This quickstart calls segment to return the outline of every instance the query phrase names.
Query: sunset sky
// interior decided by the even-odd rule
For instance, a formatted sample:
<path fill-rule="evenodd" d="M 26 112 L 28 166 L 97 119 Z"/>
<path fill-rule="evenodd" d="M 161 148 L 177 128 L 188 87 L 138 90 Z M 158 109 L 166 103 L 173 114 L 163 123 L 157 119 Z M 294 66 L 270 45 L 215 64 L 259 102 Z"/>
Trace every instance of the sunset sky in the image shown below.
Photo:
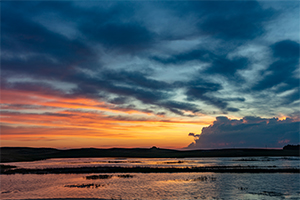
<path fill-rule="evenodd" d="M 1 1 L 1 146 L 13 146 L 69 148 L 153 147 L 180 149 L 222 148 L 237 147 L 281 148 L 287 144 L 298 144 L 300 124 L 299 70 L 300 16 L 299 1 L 108 1 Z"/>

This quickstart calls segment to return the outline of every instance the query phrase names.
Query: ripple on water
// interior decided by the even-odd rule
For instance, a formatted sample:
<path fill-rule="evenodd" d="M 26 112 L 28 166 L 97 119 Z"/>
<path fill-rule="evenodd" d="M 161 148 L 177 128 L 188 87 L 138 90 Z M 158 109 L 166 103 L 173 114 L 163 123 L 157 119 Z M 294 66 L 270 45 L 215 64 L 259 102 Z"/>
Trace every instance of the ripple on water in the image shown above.
<path fill-rule="evenodd" d="M 59 198 L 75 198 L 138 199 L 239 199 L 300 199 L 300 179 L 299 174 L 277 173 L 268 174 L 260 173 L 255 174 L 245 173 L 240 174 L 234 173 L 133 173 L 108 173 L 106 174 L 47 174 L 43 175 L 29 174 L 1 175 L 1 199 Z M 188 159 L 180 159 L 181 162 L 175 159 L 141 159 L 142 165 L 147 162 L 151 164 L 159 162 L 164 162 L 168 165 L 178 164 L 179 165 L 218 163 L 234 165 L 238 163 L 243 163 L 252 164 L 258 162 L 257 159 L 246 161 L 233 161 L 233 158 L 219 159 L 215 158 L 206 160 L 192 159 L 188 163 Z M 299 165 L 299 160 L 291 159 L 281 159 L 282 166 L 288 165 L 290 166 Z M 141 164 L 132 159 L 128 161 L 121 162 L 118 164 Z M 269 159 L 266 163 L 279 162 L 279 159 Z M 98 160 L 90 159 L 89 162 L 95 162 Z M 51 165 L 51 161 L 47 161 L 47 166 Z M 87 161 L 83 159 L 79 161 L 83 163 Z M 101 162 L 108 161 L 102 158 Z M 55 163 L 60 162 L 55 159 Z M 64 164 L 68 162 L 64 161 Z"/>

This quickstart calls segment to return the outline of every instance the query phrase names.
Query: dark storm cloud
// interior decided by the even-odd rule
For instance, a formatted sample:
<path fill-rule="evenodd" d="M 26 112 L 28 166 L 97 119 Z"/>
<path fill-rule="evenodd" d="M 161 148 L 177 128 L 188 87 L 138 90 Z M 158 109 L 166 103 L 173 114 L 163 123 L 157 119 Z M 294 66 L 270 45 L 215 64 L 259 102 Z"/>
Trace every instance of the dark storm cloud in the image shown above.
<path fill-rule="evenodd" d="M 184 114 L 183 110 L 184 111 L 190 111 L 194 113 L 200 112 L 200 110 L 197 106 L 196 104 L 181 102 L 176 101 L 168 100 L 169 101 L 161 102 L 157 105 L 164 107 L 168 109 L 174 113 L 178 114 L 183 116 Z M 194 115 L 189 115 L 192 116 Z"/>
<path fill-rule="evenodd" d="M 250 62 L 247 58 L 243 57 L 236 57 L 232 59 L 226 58 L 226 55 L 217 55 L 209 50 L 201 49 L 191 50 L 193 51 L 184 52 L 179 54 L 173 55 L 167 58 L 164 58 L 156 56 L 150 58 L 156 61 L 165 65 L 171 65 L 169 64 L 181 66 L 187 62 L 196 61 L 200 63 L 205 63 L 210 65 L 204 69 L 199 71 L 199 74 L 203 75 L 204 72 L 206 76 L 207 75 L 219 75 L 224 77 L 231 81 L 238 82 L 244 82 L 243 78 L 237 72 L 240 70 L 244 70 L 249 68 Z"/>
<path fill-rule="evenodd" d="M 294 60 L 299 58 L 299 43 L 298 43 L 294 41 L 288 40 L 285 40 L 277 42 L 270 47 L 272 48 L 274 57 L 277 57 L 282 59 L 286 59 L 290 60 L 290 59 Z"/>
<path fill-rule="evenodd" d="M 219 74 L 225 76 L 231 76 L 235 75 L 236 71 L 239 70 L 245 69 L 248 67 L 249 61 L 247 58 L 243 57 L 238 57 L 233 59 L 229 59 L 224 56 L 220 56 L 216 55 L 212 52 L 210 50 L 204 49 L 196 49 L 191 51 L 185 52 L 178 54 L 172 55 L 168 58 L 164 58 L 156 56 L 152 57 L 152 59 L 163 64 L 168 64 L 179 65 L 184 64 L 191 61 L 196 61 L 204 63 L 211 63 L 211 66 L 206 68 L 204 72 L 208 74 Z"/>
<path fill-rule="evenodd" d="M 82 24 L 85 26 L 81 29 L 88 38 L 101 43 L 106 47 L 116 49 L 120 49 L 125 50 L 130 52 L 143 49 L 153 44 L 155 36 L 155 34 L 151 32 L 144 27 L 139 24 L 131 23 L 126 23 L 122 24 L 116 23 L 109 24 L 103 24 L 102 26 L 98 25 L 97 27 L 86 24 Z"/>
<path fill-rule="evenodd" d="M 208 91 L 206 87 L 201 86 L 197 86 L 195 87 L 189 87 L 186 93 L 188 97 L 188 100 L 201 100 L 207 102 L 208 104 L 215 105 L 217 107 L 222 108 L 220 109 L 225 109 L 227 105 L 227 103 L 219 99 L 207 96 L 206 94 Z"/>
<path fill-rule="evenodd" d="M 195 25 L 198 30 L 195 34 L 209 35 L 220 39 L 232 41 L 251 40 L 265 33 L 264 24 L 269 21 L 277 14 L 275 10 L 270 8 L 264 9 L 258 1 L 236 1 L 229 3 L 226 1 L 189 1 L 187 2 L 172 2 L 162 3 L 162 5 L 178 15 L 182 18 L 187 18 L 195 15 L 198 21 L 194 22 Z"/>
<path fill-rule="evenodd" d="M 190 101 L 202 101 L 209 105 L 212 105 L 220 109 L 225 113 L 227 112 L 225 111 L 236 112 L 240 110 L 238 108 L 234 108 L 228 107 L 228 102 L 233 101 L 245 101 L 245 99 L 243 98 L 226 98 L 228 99 L 223 98 L 219 98 L 214 96 L 213 93 L 223 89 L 222 85 L 217 83 L 208 82 L 201 79 L 197 79 L 199 80 L 189 82 L 186 87 L 186 92 L 187 100 Z"/>
<path fill-rule="evenodd" d="M 140 101 L 145 104 L 155 105 L 180 115 L 184 115 L 182 111 L 191 111 L 195 113 L 199 111 L 197 105 L 189 103 L 179 102 L 171 100 L 172 94 L 171 86 L 163 82 L 157 82 L 153 80 L 145 78 L 140 72 L 126 72 L 118 74 L 111 73 L 111 77 L 107 76 L 110 72 L 106 71 L 103 77 L 93 78 L 83 74 L 77 74 L 66 76 L 65 75 L 64 80 L 72 83 L 76 83 L 77 87 L 66 94 L 59 90 L 52 87 L 52 85 L 44 83 L 42 84 L 38 83 L 8 83 L 3 81 L 2 87 L 19 91 L 28 91 L 37 92 L 44 94 L 59 96 L 70 98 L 75 97 L 86 97 L 98 99 L 105 99 L 107 98 L 105 94 L 113 94 L 121 96 L 112 101 L 108 100 L 112 103 L 120 104 L 121 103 L 127 103 L 126 98 L 132 97 Z M 140 86 L 136 82 L 143 80 Z M 157 88 L 159 83 L 163 87 Z M 119 83 L 123 83 L 124 85 L 119 85 Z"/>
<path fill-rule="evenodd" d="M 144 87 L 137 88 L 138 85 L 134 84 L 130 86 L 131 85 L 123 86 L 113 84 L 117 81 L 108 79 L 106 80 L 97 80 L 89 78 L 88 80 L 83 81 L 82 85 L 79 84 L 77 89 L 73 92 L 77 95 L 80 95 L 81 93 L 86 94 L 86 88 L 88 87 L 95 88 L 95 91 L 101 90 L 110 93 L 116 94 L 121 96 L 132 97 L 140 101 L 145 104 L 154 105 L 164 108 L 172 112 L 180 115 L 184 115 L 182 111 L 191 111 L 195 113 L 200 111 L 195 104 L 188 103 L 171 100 L 173 95 L 170 87 L 166 87 L 170 89 L 163 88 L 163 85 L 167 85 L 162 82 L 162 89 L 156 89 L 152 87 L 148 88 Z M 130 79 L 122 83 L 126 84 L 126 82 L 131 83 Z M 145 83 L 138 86 L 145 86 L 146 81 Z M 110 80 L 112 82 L 106 82 Z M 126 79 L 127 78 L 125 74 Z"/>
<path fill-rule="evenodd" d="M 273 53 L 273 56 L 276 61 L 271 64 L 266 70 L 261 72 L 264 78 L 256 84 L 252 89 L 258 91 L 269 89 L 273 87 L 279 93 L 293 89 L 297 89 L 293 94 L 286 97 L 285 103 L 294 101 L 299 99 L 299 83 L 300 85 L 299 79 L 294 72 L 299 68 L 299 63 L 300 47 L 299 43 L 289 40 L 280 41 L 275 43 L 276 44 L 271 45 L 271 49 Z"/>
<path fill-rule="evenodd" d="M 84 44 L 78 40 L 71 40 L 57 33 L 52 32 L 41 25 L 31 20 L 26 18 L 26 16 L 21 17 L 17 15 L 21 14 L 10 10 L 3 10 L 1 20 L 2 24 L 1 40 L 2 44 L 2 48 L 7 51 L 13 51 L 16 53 L 24 53 L 28 52 L 33 53 L 39 53 L 44 54 L 58 58 L 60 62 L 79 59 L 78 57 L 82 58 L 90 56 L 92 53 L 90 49 Z"/>
<path fill-rule="evenodd" d="M 147 104 L 158 104 L 163 107 L 164 104 L 170 109 L 167 103 L 161 104 L 159 100 L 167 100 L 170 96 L 168 92 L 158 91 L 154 91 L 154 89 L 162 90 L 169 86 L 165 83 L 146 78 L 144 74 L 138 72 L 114 71 L 104 71 L 101 77 L 94 77 L 75 71 L 73 67 L 90 67 L 89 65 L 93 64 L 94 54 L 86 45 L 76 40 L 71 40 L 57 33 L 50 31 L 36 22 L 34 22 L 28 18 L 24 17 L 17 17 L 19 13 L 7 9 L 3 14 L 2 25 L 2 47 L 4 50 L 4 54 L 2 62 L 2 70 L 24 74 L 38 78 L 43 78 L 55 80 L 61 80 L 76 84 L 77 88 L 71 91 L 67 96 L 82 96 L 94 98 L 100 98 L 104 96 L 98 91 L 129 97 L 135 98 Z M 101 31 L 96 30 L 91 26 L 91 30 L 97 31 L 89 34 L 96 34 L 99 40 L 110 43 L 108 45 L 120 45 L 127 49 L 126 45 L 131 45 L 144 44 L 143 28 L 136 25 L 112 25 L 104 24 Z M 32 83 L 20 84 L 15 83 L 10 86 L 12 88 L 27 91 L 44 91 L 53 92 L 53 87 L 49 85 Z M 9 53 L 22 54 L 18 57 L 9 57 Z M 27 53 L 34 54 L 25 58 Z M 63 4 L 57 4 L 59 9 L 61 5 L 65 8 Z M 64 94 L 56 93 L 58 95 L 64 96 Z M 89 63 L 84 63 L 87 59 Z"/>
<path fill-rule="evenodd" d="M 275 15 L 275 11 L 271 9 L 265 9 L 256 1 L 218 2 L 197 1 L 177 2 L 50 2 L 45 2 L 5 2 L 1 4 L 2 9 L 1 28 L 1 63 L 3 88 L 42 92 L 46 90 L 53 95 L 72 97 L 84 97 L 104 100 L 117 105 L 125 107 L 133 100 L 138 100 L 144 104 L 165 109 L 177 114 L 186 116 L 185 111 L 194 113 L 206 111 L 197 105 L 198 101 L 215 107 L 223 112 L 236 112 L 240 110 L 231 105 L 232 102 L 246 102 L 245 98 L 231 97 L 217 97 L 218 92 L 228 89 L 216 79 L 224 78 L 228 85 L 246 83 L 239 72 L 251 68 L 251 61 L 247 58 L 241 56 L 232 58 L 228 56 L 241 42 L 249 42 L 253 39 L 264 34 L 264 25 Z M 268 73 L 262 72 L 263 79 L 252 88 L 260 93 L 276 85 L 276 94 L 295 88 L 295 91 L 285 96 L 285 103 L 294 102 L 298 98 L 296 90 L 299 80 L 292 76 L 296 63 L 296 55 L 295 50 L 299 44 L 289 40 L 284 40 L 270 46 L 275 60 L 267 69 Z M 190 69 L 189 61 L 194 61 L 205 64 L 203 68 L 187 79 L 167 82 L 155 77 L 157 73 L 156 68 L 171 67 Z M 185 41 L 201 37 L 206 37 L 217 46 L 212 47 L 196 44 L 197 48 L 191 48 L 184 51 L 180 49 L 165 52 L 168 57 L 160 57 L 160 45 L 181 39 Z M 8 78 L 17 77 L 66 82 L 76 86 L 66 93 L 53 87 L 42 83 L 21 83 L 8 84 Z M 131 63 L 125 63 L 119 56 L 140 60 L 141 65 L 129 70 Z M 180 98 L 184 101 L 176 101 L 176 92 L 181 89 L 186 92 Z M 71 35 L 64 29 L 65 25 L 74 31 Z M 144 66 L 148 66 L 152 69 L 144 74 Z M 190 25 L 191 29 L 181 28 L 182 24 Z M 164 13 L 168 19 L 160 18 L 159 13 Z M 159 72 L 162 77 L 172 75 Z M 175 20 L 179 18 L 183 20 L 181 24 Z M 168 22 L 160 24 L 164 19 Z M 195 77 L 202 81 L 197 82 Z"/>
<path fill-rule="evenodd" d="M 264 33 L 263 23 L 270 20 L 274 13 L 273 9 L 263 9 L 259 3 L 255 1 L 238 1 L 233 4 L 229 4 L 226 2 L 219 2 L 211 1 L 213 2 L 204 1 L 203 4 L 205 12 L 204 20 L 198 23 L 198 27 L 204 32 L 208 34 L 214 35 L 225 40 L 245 40 L 252 39 Z"/>
<path fill-rule="evenodd" d="M 298 88 L 294 90 L 291 94 L 289 94 L 286 96 L 285 97 L 283 101 L 283 104 L 289 104 L 294 103 L 294 102 L 299 100 L 300 98 L 300 89 L 298 86 Z"/>
<path fill-rule="evenodd" d="M 234 98 L 225 98 L 222 100 L 227 101 L 231 101 L 240 102 L 244 102 L 245 100 L 245 98 L 241 97 L 238 97 Z"/>
<path fill-rule="evenodd" d="M 73 67 L 89 62 L 90 65 L 95 60 L 94 53 L 89 47 L 78 40 L 71 40 L 57 33 L 50 31 L 39 24 L 27 18 L 27 17 L 16 11 L 8 9 L 2 9 L 1 30 L 2 66 L 2 70 L 8 70 L 17 73 L 23 73 L 32 76 L 50 77 L 58 78 L 63 77 L 65 73 L 70 73 Z"/>
<path fill-rule="evenodd" d="M 144 73 L 136 71 L 130 71 L 120 70 L 116 71 L 111 70 L 107 71 L 103 71 L 102 76 L 112 81 L 118 82 L 131 85 L 133 86 L 137 86 L 145 88 L 153 89 L 158 90 L 164 90 L 174 88 L 174 86 L 163 81 L 158 81 L 147 77 L 149 74 Z"/>
<path fill-rule="evenodd" d="M 122 2 L 114 3 L 116 2 L 105 3 L 89 2 L 85 5 L 90 5 L 90 8 L 82 7 L 73 2 L 73 4 L 62 2 L 43 2 L 38 6 L 43 9 L 58 13 L 66 19 L 76 22 L 76 26 L 83 36 L 82 40 L 100 44 L 109 50 L 121 50 L 126 53 L 135 52 L 150 47 L 155 42 L 156 34 L 149 30 L 144 26 L 138 18 L 135 18 L 136 10 L 140 9 L 141 5 L 133 2 Z"/>
<path fill-rule="evenodd" d="M 272 118 L 268 119 L 264 118 L 248 116 L 240 120 L 232 120 L 225 117 L 217 117 L 213 124 L 209 126 L 202 129 L 202 133 L 198 135 L 188 134 L 195 137 L 195 143 L 190 144 L 188 148 L 213 148 L 236 147 L 276 147 L 280 148 L 288 143 L 293 144 L 299 143 L 300 129 L 300 121 L 293 121 L 292 119 L 288 118 L 284 120 L 279 120 L 276 118 Z"/>
<path fill-rule="evenodd" d="M 154 80 L 148 79 L 141 75 L 141 73 L 137 72 L 136 73 L 132 72 L 117 74 L 119 73 L 113 74 L 115 73 L 107 71 L 97 77 L 91 77 L 87 75 L 81 74 L 77 74 L 73 76 L 68 77 L 68 81 L 75 83 L 77 83 L 78 86 L 73 92 L 78 95 L 80 94 L 84 95 L 86 93 L 86 89 L 92 93 L 98 93 L 98 91 L 103 91 L 120 95 L 131 96 L 136 98 L 140 100 L 145 103 L 149 103 L 161 100 L 170 97 L 167 91 L 162 91 L 152 90 L 154 86 L 148 88 L 144 86 L 147 85 L 147 82 L 141 83 L 143 85 L 138 85 L 136 82 L 142 79 L 146 81 L 152 81 L 156 83 Z M 162 81 L 162 85 L 164 84 Z"/>
<path fill-rule="evenodd" d="M 248 60 L 248 59 L 241 57 L 230 60 L 226 58 L 218 57 L 220 58 L 216 58 L 212 63 L 211 67 L 209 67 L 203 72 L 210 74 L 217 74 L 230 78 L 230 77 L 234 77 L 239 79 L 239 82 L 242 81 L 240 77 L 236 77 L 239 76 L 235 73 L 239 70 L 247 69 L 249 61 Z"/>

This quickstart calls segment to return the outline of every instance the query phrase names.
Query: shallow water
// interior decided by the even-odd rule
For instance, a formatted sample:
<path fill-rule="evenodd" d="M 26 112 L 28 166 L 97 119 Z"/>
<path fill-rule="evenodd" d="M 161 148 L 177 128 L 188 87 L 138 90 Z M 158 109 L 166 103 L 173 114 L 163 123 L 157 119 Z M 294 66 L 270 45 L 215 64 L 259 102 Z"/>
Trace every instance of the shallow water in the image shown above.
<path fill-rule="evenodd" d="M 254 166 L 263 167 L 274 166 L 283 168 L 285 167 L 300 168 L 300 157 L 239 157 L 235 158 L 231 157 L 222 157 L 220 158 L 64 158 L 50 159 L 31 162 L 19 162 L 3 163 L 16 166 L 23 168 L 53 168 L 76 167 L 118 166 L 127 167 L 137 166 L 146 167 L 193 167 L 216 166 Z"/>
<path fill-rule="evenodd" d="M 211 173 L 148 173 L 150 174 L 134 173 L 132 178 L 123 178 L 117 177 L 119 173 L 108 179 L 87 180 L 83 174 L 61 175 L 1 175 L 1 199 L 19 199 L 42 198 L 80 198 L 133 199 L 300 199 L 299 175 L 291 174 L 245 174 Z M 80 187 L 88 184 L 101 185 L 100 187 Z"/>
<path fill-rule="evenodd" d="M 67 198 L 93 198 L 116 199 L 227 199 L 256 199 L 260 200 L 267 199 L 300 199 L 300 174 L 284 173 L 179 173 L 109 173 L 107 179 L 86 179 L 87 176 L 100 174 L 48 174 L 44 175 L 28 174 L 0 175 L 1 191 L 1 199 Z M 167 166 L 181 167 L 190 166 L 224 166 L 245 165 L 258 166 L 295 167 L 299 168 L 299 157 L 274 158 L 258 157 L 256 158 L 212 158 L 164 159 L 137 159 L 97 158 L 65 159 L 53 159 L 33 162 L 5 163 L 11 165 L 16 164 L 20 167 L 32 168 L 97 166 L 146 166 L 150 167 Z M 120 177 L 117 175 L 132 175 L 130 176 Z"/>

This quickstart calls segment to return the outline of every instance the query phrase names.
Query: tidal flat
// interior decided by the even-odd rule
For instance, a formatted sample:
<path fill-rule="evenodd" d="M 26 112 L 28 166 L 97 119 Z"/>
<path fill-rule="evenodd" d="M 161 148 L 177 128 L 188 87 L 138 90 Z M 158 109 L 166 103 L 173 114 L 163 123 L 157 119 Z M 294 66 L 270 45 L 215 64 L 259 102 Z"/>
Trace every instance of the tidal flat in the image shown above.
<path fill-rule="evenodd" d="M 246 157 L 223 157 L 221 158 L 67 158 L 51 159 L 27 162 L 2 163 L 2 165 L 8 165 L 12 167 L 5 167 L 6 173 L 0 174 L 1 182 L 1 199 L 53 199 L 57 200 L 68 199 L 129 199 L 144 199 L 148 200 L 171 199 L 261 199 L 300 199 L 300 174 L 299 157 L 254 157 L 250 159 Z"/>
<path fill-rule="evenodd" d="M 30 174 L 1 175 L 1 199 L 38 199 L 61 198 L 75 198 L 114 199 L 145 199 L 149 200 L 170 199 L 254 199 L 260 200 L 265 199 L 300 199 L 299 182 L 299 174 L 283 173 L 274 173 L 270 174 L 260 173 L 199 173 L 140 173 L 132 174 L 134 178 L 119 178 L 120 173 L 116 174 L 114 173 L 110 179 L 100 179 L 88 180 L 84 174 L 46 174 L 44 175 Z"/>

